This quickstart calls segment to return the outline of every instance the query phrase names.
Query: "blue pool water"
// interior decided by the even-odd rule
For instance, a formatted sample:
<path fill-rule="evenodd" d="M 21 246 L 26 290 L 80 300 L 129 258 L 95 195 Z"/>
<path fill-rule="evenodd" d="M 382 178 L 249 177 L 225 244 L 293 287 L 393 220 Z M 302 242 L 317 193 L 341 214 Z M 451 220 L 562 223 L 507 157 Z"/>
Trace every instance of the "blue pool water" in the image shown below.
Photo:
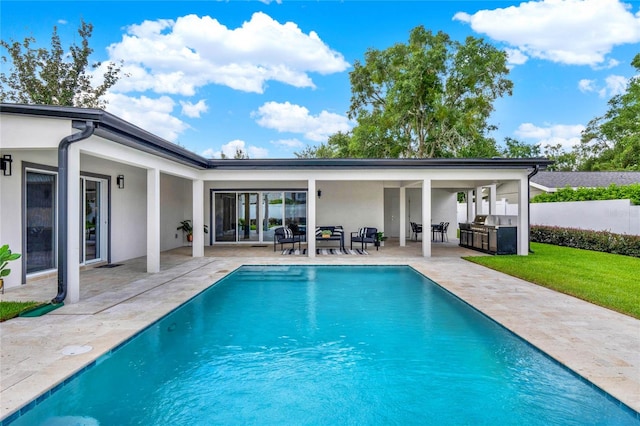
<path fill-rule="evenodd" d="M 140 425 L 287 424 L 400 424 L 639 425 L 638 414 L 590 385 L 409 267 L 274 266 L 240 268 L 216 285 L 145 330 L 16 419 L 13 425 L 62 424 Z"/>

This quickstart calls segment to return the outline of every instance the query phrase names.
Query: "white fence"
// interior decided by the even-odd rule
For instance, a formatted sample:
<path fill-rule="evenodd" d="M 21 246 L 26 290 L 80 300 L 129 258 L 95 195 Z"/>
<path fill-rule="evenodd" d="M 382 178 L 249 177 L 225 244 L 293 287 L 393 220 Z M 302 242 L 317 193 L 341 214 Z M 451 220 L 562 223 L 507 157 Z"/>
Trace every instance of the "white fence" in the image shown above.
<path fill-rule="evenodd" d="M 559 202 L 547 203 L 530 203 L 531 225 L 556 226 L 560 227 L 584 229 L 599 231 L 607 231 L 619 234 L 640 235 L 640 206 L 633 206 L 629 200 L 608 200 L 602 201 Z M 518 215 L 517 204 L 510 205 L 505 200 L 497 202 L 495 214 Z M 467 222 L 466 203 L 459 203 L 457 209 L 458 222 Z M 484 202 L 482 211 L 488 213 L 488 203 Z M 476 206 L 472 206 L 474 211 Z"/>
<path fill-rule="evenodd" d="M 602 201 L 559 202 L 547 203 L 531 203 L 531 224 L 584 229 L 599 231 L 607 231 L 619 234 L 640 235 L 640 206 L 631 205 L 630 200 L 608 200 Z"/>

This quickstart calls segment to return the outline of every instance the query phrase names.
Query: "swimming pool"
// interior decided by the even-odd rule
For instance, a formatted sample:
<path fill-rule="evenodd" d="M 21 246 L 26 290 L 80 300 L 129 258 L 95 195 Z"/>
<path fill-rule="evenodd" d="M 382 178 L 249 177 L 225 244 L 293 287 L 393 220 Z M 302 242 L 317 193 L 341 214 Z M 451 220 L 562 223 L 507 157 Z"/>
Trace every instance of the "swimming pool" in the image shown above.
<path fill-rule="evenodd" d="M 276 266 L 272 267 L 243 267 L 133 338 L 46 398 L 42 398 L 12 424 L 378 424 L 428 424 L 640 424 L 637 414 L 567 370 L 409 267 Z"/>

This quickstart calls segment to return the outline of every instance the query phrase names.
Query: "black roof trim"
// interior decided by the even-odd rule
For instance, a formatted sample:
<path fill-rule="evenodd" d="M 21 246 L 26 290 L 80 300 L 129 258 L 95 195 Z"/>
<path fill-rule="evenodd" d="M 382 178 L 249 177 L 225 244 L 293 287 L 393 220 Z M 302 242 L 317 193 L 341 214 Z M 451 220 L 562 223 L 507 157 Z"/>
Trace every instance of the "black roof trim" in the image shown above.
<path fill-rule="evenodd" d="M 314 169 L 373 168 L 400 168 L 405 169 L 418 168 L 422 169 L 427 168 L 438 169 L 459 168 L 463 167 L 475 169 L 490 168 L 508 169 L 519 168 L 545 168 L 554 162 L 545 158 L 528 158 L 524 159 L 502 158 L 444 158 L 422 159 L 357 159 L 353 158 L 323 159 L 291 158 L 293 159 L 226 159 L 222 160 L 216 159 L 209 160 L 211 169 L 228 170 L 241 170 L 252 169 L 257 170 L 310 168 Z"/>
<path fill-rule="evenodd" d="M 354 158 L 324 159 L 291 158 L 283 159 L 206 159 L 197 154 L 159 137 L 104 110 L 62 106 L 1 103 L 0 113 L 7 113 L 69 119 L 73 121 L 74 128 L 82 128 L 80 121 L 90 121 L 94 123 L 97 135 L 140 150 L 167 158 L 201 169 L 230 170 L 263 170 L 286 169 L 348 169 L 360 169 L 396 168 L 403 169 L 442 169 L 461 168 L 482 169 L 545 168 L 554 162 L 545 158 L 527 158 L 523 159 L 503 158 L 483 158 L 389 159 L 359 159 Z"/>

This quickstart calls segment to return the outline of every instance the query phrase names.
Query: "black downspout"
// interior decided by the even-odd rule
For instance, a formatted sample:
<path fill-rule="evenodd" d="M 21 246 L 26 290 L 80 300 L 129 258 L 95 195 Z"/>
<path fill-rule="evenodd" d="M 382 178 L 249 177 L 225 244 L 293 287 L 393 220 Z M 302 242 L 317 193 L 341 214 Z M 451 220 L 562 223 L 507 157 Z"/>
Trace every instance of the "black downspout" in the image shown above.
<path fill-rule="evenodd" d="M 58 150 L 58 177 L 59 175 L 58 219 L 58 294 L 50 303 L 57 304 L 62 303 L 66 297 L 67 293 L 67 256 L 68 228 L 67 224 L 68 208 L 68 148 L 71 144 L 88 138 L 94 133 L 95 127 L 93 122 L 86 122 L 85 127 L 82 131 L 67 136 L 61 140 Z"/>
<path fill-rule="evenodd" d="M 539 165 L 535 165 L 533 170 L 528 176 L 528 231 L 528 244 L 529 248 L 528 249 L 529 253 L 534 253 L 531 249 L 531 239 L 530 235 L 531 233 L 530 204 L 530 179 L 534 176 L 539 172 Z"/>

